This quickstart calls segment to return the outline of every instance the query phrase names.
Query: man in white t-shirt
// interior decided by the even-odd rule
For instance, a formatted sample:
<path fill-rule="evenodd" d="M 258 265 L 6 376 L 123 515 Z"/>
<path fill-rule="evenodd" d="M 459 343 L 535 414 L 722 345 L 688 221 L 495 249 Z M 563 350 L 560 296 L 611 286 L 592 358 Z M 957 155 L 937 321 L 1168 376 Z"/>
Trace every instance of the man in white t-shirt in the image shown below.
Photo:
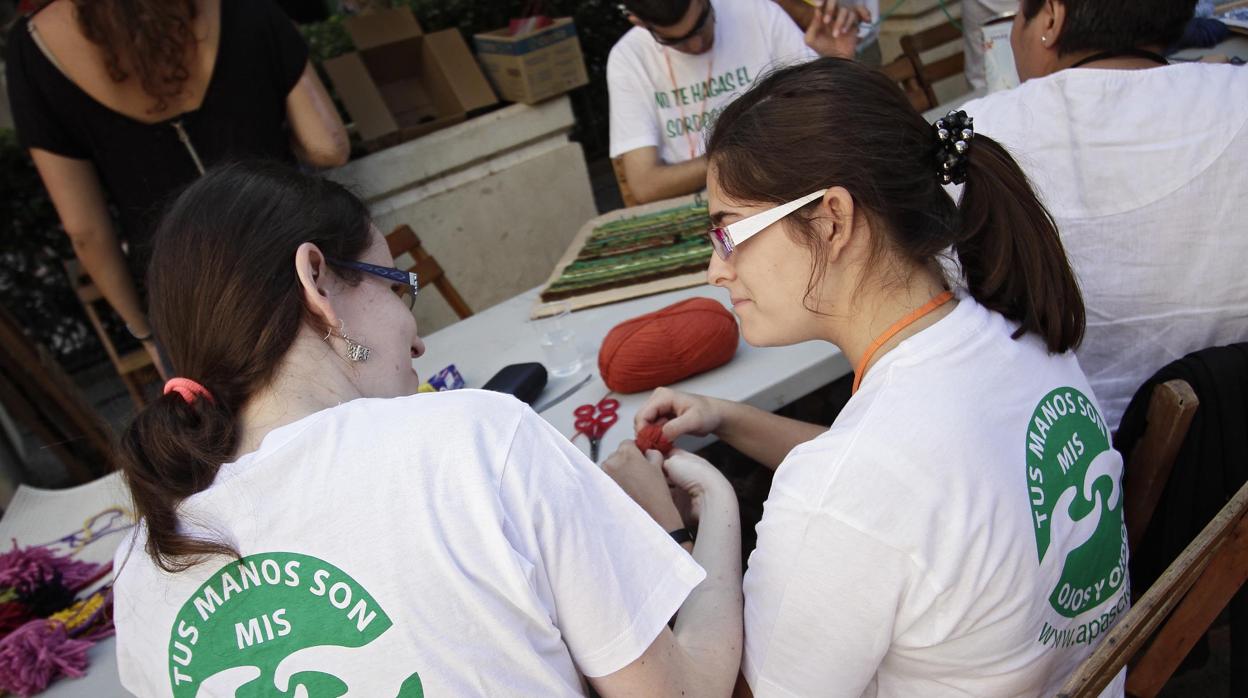
<path fill-rule="evenodd" d="M 1194 63 L 1167 66 L 1158 53 L 1178 36 L 1192 13 L 1194 0 L 1098 0 L 1095 13 L 1084 8 L 1091 0 L 1023 0 L 1011 39 L 1022 86 L 970 102 L 964 107 L 978 130 L 1005 145 L 1019 162 L 1057 223 L 1069 260 L 1079 280 L 1087 309 L 1087 330 L 1078 357 L 1111 427 L 1117 429 L 1125 408 L 1139 386 L 1158 369 L 1194 350 L 1248 340 L 1248 275 L 1243 274 L 1248 245 L 1243 222 L 1248 219 L 1248 198 L 1242 194 L 1242 177 L 1248 157 L 1248 72 L 1236 66 Z"/>
<path fill-rule="evenodd" d="M 805 35 L 777 4 L 769 0 L 624 0 L 630 22 L 634 25 L 611 49 L 607 71 L 611 113 L 610 157 L 620 158 L 632 192 L 640 203 L 696 192 L 705 187 L 704 137 L 719 112 L 764 72 L 772 68 L 807 60 L 819 55 L 852 58 L 857 44 L 856 23 L 871 16 L 864 4 L 837 7 L 835 2 L 825 3 Z"/>

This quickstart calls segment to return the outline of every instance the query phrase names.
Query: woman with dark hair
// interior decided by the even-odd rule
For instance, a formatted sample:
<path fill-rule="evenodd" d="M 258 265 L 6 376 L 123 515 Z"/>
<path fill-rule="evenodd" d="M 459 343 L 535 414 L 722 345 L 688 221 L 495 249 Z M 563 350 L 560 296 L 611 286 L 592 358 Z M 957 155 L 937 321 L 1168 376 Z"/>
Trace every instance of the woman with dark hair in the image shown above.
<path fill-rule="evenodd" d="M 160 365 L 136 280 L 143 278 L 153 218 L 169 196 L 213 164 L 241 158 L 263 157 L 324 167 L 344 164 L 348 155 L 347 135 L 338 114 L 308 59 L 308 48 L 288 18 L 269 0 L 54 0 L 30 17 L 19 20 L 10 32 L 6 61 L 9 94 L 19 141 L 28 149 L 82 265 L 135 337 L 142 341 Z M 108 209 L 115 205 L 118 229 Z"/>
<path fill-rule="evenodd" d="M 776 471 L 744 582 L 746 642 L 742 673 L 755 695 L 916 696 L 1050 696 L 1128 605 L 1119 456 L 1073 353 L 1083 332 L 1083 306 L 1054 225 L 1012 158 L 960 112 L 928 125 L 895 84 L 876 71 L 843 60 L 825 59 L 770 74 L 723 112 L 708 144 L 712 255 L 707 279 L 729 292 L 746 341 L 760 347 L 815 340 L 835 343 L 855 370 L 854 393 L 831 428 L 791 420 L 744 405 L 660 388 L 637 415 L 637 428 L 662 422 L 665 437 L 712 434 Z M 608 468 L 631 493 L 663 476 L 627 442 L 613 457 Z M 961 263 L 967 286 L 954 287 L 944 273 L 940 256 L 952 248 Z M 651 485 L 639 499 L 649 512 L 673 506 Z M 717 486 L 723 477 L 705 468 L 693 489 Z M 958 205 L 941 188 L 950 182 L 966 182 Z M 696 457 L 679 452 L 671 458 L 685 469 Z"/>
<path fill-rule="evenodd" d="M 1237 66 L 1194 62 L 1169 65 L 1162 53 L 1177 40 L 1193 13 L 1196 0 L 1022 0 L 1014 21 L 1011 44 L 1022 85 L 969 103 L 963 108 L 1018 159 L 1057 223 L 1087 305 L 1087 334 L 1077 356 L 1115 431 L 1129 400 L 1151 374 L 1193 351 L 1248 339 L 1248 277 L 1242 271 L 1248 255 L 1248 236 L 1243 235 L 1248 203 L 1242 191 L 1244 163 L 1248 161 L 1248 72 Z"/>
<path fill-rule="evenodd" d="M 121 682 L 140 696 L 295 695 L 585 695 L 585 675 L 601 696 L 729 693 L 740 658 L 740 555 L 732 490 L 708 490 L 698 501 L 710 530 L 689 555 L 562 436 L 522 403 L 502 394 L 471 390 L 419 395 L 411 359 L 424 351 L 408 302 L 417 292 L 415 275 L 396 270 L 363 204 L 338 185 L 273 164 L 240 164 L 209 172 L 178 198 L 155 233 L 149 280 L 152 322 L 180 375 L 137 417 L 122 438 L 120 461 L 142 524 L 116 559 L 115 614 Z"/>

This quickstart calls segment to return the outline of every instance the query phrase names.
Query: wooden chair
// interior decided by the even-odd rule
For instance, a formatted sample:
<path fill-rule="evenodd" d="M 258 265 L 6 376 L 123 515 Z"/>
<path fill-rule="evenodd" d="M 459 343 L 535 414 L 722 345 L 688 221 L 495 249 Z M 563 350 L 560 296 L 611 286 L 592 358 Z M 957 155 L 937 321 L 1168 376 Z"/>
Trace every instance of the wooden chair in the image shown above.
<path fill-rule="evenodd" d="M 1066 682 L 1057 695 L 1062 698 L 1094 698 L 1128 664 L 1126 695 L 1135 698 L 1155 697 L 1195 643 L 1205 632 L 1248 578 L 1248 484 L 1245 484 L 1105 637 L 1093 653 Z"/>
<path fill-rule="evenodd" d="M 937 82 L 963 73 L 965 68 L 965 57 L 960 47 L 962 40 L 962 34 L 960 29 L 952 23 L 944 23 L 916 34 L 901 36 L 900 43 L 903 53 L 911 62 L 916 72 L 917 81 L 932 106 L 940 104 L 933 87 Z M 953 54 L 935 61 L 926 65 L 921 57 L 923 53 L 955 41 L 959 43 L 959 49 Z"/>
<path fill-rule="evenodd" d="M 146 385 L 160 380 L 159 374 L 148 352 L 141 346 L 124 354 L 119 352 L 102 322 L 102 313 L 111 312 L 106 300 L 77 260 L 68 260 L 64 265 L 72 287 L 80 302 L 106 353 L 126 388 L 136 408 L 142 408 L 146 402 L 144 390 Z"/>
<path fill-rule="evenodd" d="M 1145 430 L 1127 458 L 1124 482 L 1124 516 L 1128 532 L 1129 547 L 1132 552 L 1144 534 L 1168 480 L 1179 450 L 1186 436 L 1199 403 L 1191 386 L 1184 380 L 1172 380 L 1155 386 L 1149 401 Z"/>
<path fill-rule="evenodd" d="M 400 225 L 385 237 L 387 242 L 391 256 L 397 260 L 405 253 L 409 255 L 412 261 L 406 269 L 417 274 L 419 283 L 422 288 L 431 284 L 435 286 L 460 319 L 464 319 L 474 314 L 469 306 L 456 290 L 440 265 L 424 248 L 419 238 L 408 225 Z"/>
<path fill-rule="evenodd" d="M 625 207 L 632 207 L 639 204 L 628 183 L 624 167 L 622 162 L 622 158 L 613 158 L 611 162 L 623 203 Z"/>
<path fill-rule="evenodd" d="M 891 62 L 880 67 L 879 70 L 892 80 L 898 83 L 914 108 L 918 111 L 922 112 L 937 106 L 929 97 L 928 93 L 920 82 L 914 64 L 907 55 L 902 55 Z"/>
<path fill-rule="evenodd" d="M 1244 486 L 1153 584 L 1066 683 L 1058 696 L 1097 696 L 1124 666 L 1129 666 L 1126 694 L 1136 698 L 1155 697 L 1196 643 L 1248 578 L 1248 485 Z M 1147 528 L 1200 402 L 1188 382 L 1174 380 L 1155 386 L 1150 397 L 1144 432 L 1128 456 L 1124 486 L 1124 515 L 1132 552 Z"/>

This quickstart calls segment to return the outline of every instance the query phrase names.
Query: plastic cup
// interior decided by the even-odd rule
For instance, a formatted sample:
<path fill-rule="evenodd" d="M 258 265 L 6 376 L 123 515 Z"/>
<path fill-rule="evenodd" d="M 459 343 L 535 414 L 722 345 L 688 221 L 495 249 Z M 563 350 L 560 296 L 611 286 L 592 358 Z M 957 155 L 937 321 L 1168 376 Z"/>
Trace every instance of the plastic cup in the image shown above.
<path fill-rule="evenodd" d="M 545 316 L 533 321 L 533 328 L 543 352 L 545 366 L 549 375 L 553 377 L 565 377 L 577 373 L 582 365 L 580 348 L 577 343 L 575 331 L 571 322 L 571 308 L 567 302 L 552 302 L 541 307 L 541 314 Z"/>

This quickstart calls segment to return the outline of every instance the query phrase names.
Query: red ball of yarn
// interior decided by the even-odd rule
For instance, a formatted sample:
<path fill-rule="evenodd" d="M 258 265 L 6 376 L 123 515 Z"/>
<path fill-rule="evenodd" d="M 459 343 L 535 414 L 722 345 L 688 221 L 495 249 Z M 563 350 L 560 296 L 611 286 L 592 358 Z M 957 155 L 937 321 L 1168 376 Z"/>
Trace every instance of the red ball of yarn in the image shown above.
<path fill-rule="evenodd" d="M 660 452 L 666 457 L 674 447 L 673 443 L 664 436 L 662 430 L 662 423 L 652 423 L 642 428 L 638 433 L 635 440 L 636 446 L 643 454 L 649 450 L 656 450 Z"/>
<path fill-rule="evenodd" d="M 617 325 L 605 338 L 599 354 L 599 369 L 604 382 L 611 390 L 621 393 L 635 393 L 667 385 L 722 365 L 731 359 L 737 348 L 739 330 L 734 316 L 717 301 L 700 297 L 686 300 Z"/>

